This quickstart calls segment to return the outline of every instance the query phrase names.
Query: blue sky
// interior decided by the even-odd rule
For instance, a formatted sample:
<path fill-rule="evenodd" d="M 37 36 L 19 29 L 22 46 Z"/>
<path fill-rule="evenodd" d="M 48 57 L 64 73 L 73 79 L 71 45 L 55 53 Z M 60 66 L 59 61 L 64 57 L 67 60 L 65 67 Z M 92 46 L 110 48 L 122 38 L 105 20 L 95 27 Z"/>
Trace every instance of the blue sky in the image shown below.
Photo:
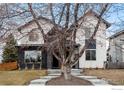
<path fill-rule="evenodd" d="M 105 16 L 104 15 L 104 19 L 106 19 L 110 24 L 111 22 L 111 26 L 108 30 L 108 32 L 111 32 L 110 35 L 116 32 L 117 31 L 121 30 L 119 29 L 124 29 L 124 28 L 123 24 L 124 26 L 123 20 L 124 22 L 124 4 L 112 4 L 109 10 L 109 12 L 108 10 Z M 26 21 L 31 20 L 31 17 L 21 18 L 23 17 L 17 17 L 12 20 L 17 20 L 15 21 L 19 24 L 24 24 L 25 22 Z M 44 9 L 46 8 L 42 6 L 46 5 L 48 4 L 33 4 L 33 7 L 37 8 L 38 11 L 40 11 Z M 58 8 L 53 11 L 55 15 L 56 14 L 57 16 L 57 13 L 61 12 L 60 11 L 59 7 L 61 6 L 63 5 L 61 4 L 56 4 L 56 8 L 57 6 Z M 24 9 L 27 9 L 28 8 L 27 4 L 23 4 L 22 2 L 22 4 L 18 4 L 18 6 Z M 38 15 L 41 15 L 45 17 L 47 16 L 49 19 L 48 15 L 49 17 L 48 12 L 50 11 L 44 12 L 43 10 L 43 13 L 39 13 Z M 82 7 L 81 10 L 79 13 L 80 17 L 81 16 L 83 12 L 82 13 L 83 9 Z M 95 9 L 98 10 L 99 10 L 99 6 L 95 6 Z M 17 10 L 15 6 L 13 9 L 13 10 Z M 25 14 L 25 15 L 29 15 L 30 16 L 29 14 Z M 73 9 L 71 6 L 72 10 L 73 10 Z M 58 17 L 55 18 L 58 19 Z M 72 20 L 71 18 L 70 22 Z M 10 9 L 12 8 L 11 6 Z"/>
<path fill-rule="evenodd" d="M 107 30 L 108 36 L 109 36 L 115 33 L 124 29 L 124 4 L 112 4 L 112 6 L 109 10 L 105 17 L 104 17 L 110 24 L 111 22 L 111 27 L 107 29 L 109 30 Z"/>
<path fill-rule="evenodd" d="M 110 23 L 111 23 L 111 27 L 107 30 L 108 32 L 107 31 L 108 34 L 107 35 L 109 36 L 117 32 L 118 31 L 122 30 L 123 28 L 124 30 L 124 4 L 118 4 L 120 3 L 116 4 L 113 3 L 105 15 L 104 18 L 106 20 Z M 32 6 L 38 9 L 39 12 L 41 8 L 43 8 L 43 5 L 42 4 L 35 4 Z M 27 9 L 27 4 L 18 4 L 25 9 Z M 59 9 L 55 9 L 55 11 L 53 11 L 55 15 L 56 14 L 59 13 L 60 9 L 58 8 Z M 45 16 L 48 16 L 47 12 L 48 12 L 47 10 L 46 14 L 45 12 L 40 15 L 47 17 Z M 83 9 L 84 8 L 82 8 L 79 14 L 80 14 L 81 17 Z M 99 10 L 99 6 L 95 6 L 95 9 L 98 10 Z M 56 4 L 56 7 L 62 6 L 61 5 L 61 4 Z M 22 24 L 22 21 L 18 21 L 21 22 Z M 40 9 L 38 8 L 39 6 L 40 8 Z M 56 20 L 58 18 L 57 16 Z M 44 5 L 48 5 L 46 4 L 45 4 Z M 73 11 L 73 8 L 72 9 Z M 28 18 L 27 19 L 28 21 Z M 29 19 L 30 21 L 30 18 Z"/>

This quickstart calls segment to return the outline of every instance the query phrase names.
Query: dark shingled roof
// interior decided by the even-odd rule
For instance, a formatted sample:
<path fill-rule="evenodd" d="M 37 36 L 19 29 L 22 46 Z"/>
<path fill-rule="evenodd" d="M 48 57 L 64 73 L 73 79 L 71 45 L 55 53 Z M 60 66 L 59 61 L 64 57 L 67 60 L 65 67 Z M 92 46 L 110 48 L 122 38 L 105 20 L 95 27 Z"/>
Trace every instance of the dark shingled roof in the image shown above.
<path fill-rule="evenodd" d="M 92 14 L 98 18 L 99 16 L 99 14 L 98 14 L 91 9 L 85 13 L 85 15 Z M 34 19 L 30 21 L 21 26 L 17 28 L 19 31 L 26 26 L 27 26 L 34 21 Z M 38 20 L 42 19 L 52 24 L 55 24 L 49 19 L 41 16 L 37 18 Z M 111 26 L 111 24 L 102 18 L 102 21 L 106 24 L 107 28 Z M 83 17 L 80 17 L 78 21 L 79 21 L 86 16 L 81 16 Z"/>
<path fill-rule="evenodd" d="M 21 26 L 17 28 L 19 31 L 26 26 L 27 26 L 34 21 L 34 19 L 30 21 Z M 54 23 L 51 21 L 51 20 L 41 16 L 37 18 L 38 20 L 42 19 L 52 24 Z"/>
<path fill-rule="evenodd" d="M 122 34 L 124 34 L 124 30 L 120 31 L 109 37 L 109 39 L 112 39 L 117 37 L 121 35 Z"/>
<path fill-rule="evenodd" d="M 85 17 L 86 16 L 90 14 L 92 14 L 96 17 L 98 18 L 99 16 L 99 14 L 95 12 L 91 9 L 85 13 L 85 16 L 80 17 L 78 21 Z M 111 26 L 111 24 L 109 22 L 102 18 L 102 22 L 106 24 L 107 28 Z"/>

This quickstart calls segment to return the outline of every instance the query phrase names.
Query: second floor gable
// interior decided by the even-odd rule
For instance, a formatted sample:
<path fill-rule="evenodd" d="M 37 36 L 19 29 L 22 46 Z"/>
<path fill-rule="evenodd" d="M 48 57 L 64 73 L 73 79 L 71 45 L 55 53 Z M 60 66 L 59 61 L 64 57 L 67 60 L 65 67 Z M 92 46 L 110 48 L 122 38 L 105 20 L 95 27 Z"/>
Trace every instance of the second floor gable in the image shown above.
<path fill-rule="evenodd" d="M 29 45 L 40 44 L 44 44 L 43 37 L 40 30 L 38 28 L 35 22 L 33 20 L 21 26 L 15 31 L 14 30 L 14 35 L 17 41 L 18 45 L 26 45 L 31 44 Z M 78 23 L 80 26 L 77 31 L 76 36 L 76 42 L 80 44 L 84 43 L 85 39 L 89 39 L 90 37 L 93 33 L 95 28 L 98 21 L 98 14 L 90 10 L 85 14 L 85 15 L 80 18 L 79 17 Z M 94 38 L 96 39 L 97 36 L 97 39 L 101 39 L 106 38 L 105 32 L 106 30 L 110 25 L 108 22 L 103 19 L 102 18 L 96 35 Z M 53 23 L 48 19 L 41 17 L 39 17 L 38 20 L 41 26 L 45 33 L 46 35 L 53 27 Z"/>

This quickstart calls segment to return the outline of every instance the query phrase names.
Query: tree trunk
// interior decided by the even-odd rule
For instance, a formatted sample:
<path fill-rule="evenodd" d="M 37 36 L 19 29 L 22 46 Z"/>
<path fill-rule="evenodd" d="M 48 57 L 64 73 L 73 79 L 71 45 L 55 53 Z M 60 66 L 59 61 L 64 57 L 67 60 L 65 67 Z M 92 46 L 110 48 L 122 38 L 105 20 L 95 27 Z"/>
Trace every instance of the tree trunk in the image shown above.
<path fill-rule="evenodd" d="M 67 65 L 63 65 L 62 63 L 61 68 L 62 75 L 64 75 L 65 80 L 71 80 L 71 67 Z"/>

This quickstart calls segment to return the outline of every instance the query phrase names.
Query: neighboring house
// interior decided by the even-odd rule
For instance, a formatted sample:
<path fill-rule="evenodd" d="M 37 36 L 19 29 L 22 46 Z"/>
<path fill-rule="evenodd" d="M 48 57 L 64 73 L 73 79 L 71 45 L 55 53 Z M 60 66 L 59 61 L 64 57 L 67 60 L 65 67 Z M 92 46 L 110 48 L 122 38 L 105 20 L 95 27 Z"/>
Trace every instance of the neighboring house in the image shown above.
<path fill-rule="evenodd" d="M 2 63 L 2 52 L 3 48 L 4 47 L 0 46 L 0 63 Z"/>
<path fill-rule="evenodd" d="M 109 38 L 109 51 L 108 54 L 109 52 L 109 57 L 110 57 L 108 61 L 115 63 L 116 62 L 124 62 L 124 30 L 121 31 L 116 33 L 110 37 Z"/>
<path fill-rule="evenodd" d="M 32 68 L 32 63 L 33 65 L 34 63 L 33 68 L 49 68 L 47 69 L 56 68 L 60 68 L 60 64 L 57 60 L 51 53 L 50 51 L 45 51 L 43 47 L 41 46 L 44 44 L 42 36 L 40 32 L 37 28 L 37 26 L 34 21 L 34 20 L 31 21 L 18 28 L 14 33 L 14 35 L 17 40 L 17 45 L 19 52 L 19 61 L 18 59 L 19 66 L 22 69 L 26 68 L 25 67 L 29 69 Z M 85 51 L 85 52 L 79 60 L 78 64 L 74 67 L 77 68 L 103 68 L 104 66 L 104 61 L 106 61 L 106 36 L 105 32 L 108 27 L 110 27 L 110 24 L 106 21 L 103 18 L 100 23 L 100 25 L 98 31 L 96 35 L 92 41 L 89 46 Z M 88 41 L 89 43 L 89 38 L 93 32 L 96 25 L 98 21 L 98 14 L 91 10 L 87 12 L 86 15 L 80 18 L 79 23 L 83 22 L 77 32 L 76 37 L 76 43 L 79 44 L 80 44 L 79 51 Z M 51 21 L 50 20 L 43 17 L 39 17 L 38 19 L 42 28 L 44 29 L 46 35 L 53 27 L 53 25 Z"/>

